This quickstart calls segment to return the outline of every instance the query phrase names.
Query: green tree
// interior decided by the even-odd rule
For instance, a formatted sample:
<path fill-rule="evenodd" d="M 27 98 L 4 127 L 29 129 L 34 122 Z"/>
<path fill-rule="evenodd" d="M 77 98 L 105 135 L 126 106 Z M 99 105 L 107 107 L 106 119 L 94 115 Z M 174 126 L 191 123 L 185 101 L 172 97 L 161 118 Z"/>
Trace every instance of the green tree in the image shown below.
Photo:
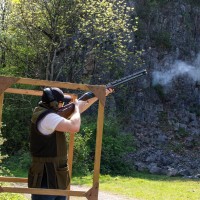
<path fill-rule="evenodd" d="M 16 155 L 19 151 L 25 151 L 25 153 L 28 149 L 28 141 L 32 109 L 32 105 L 36 105 L 39 100 L 39 98 L 34 96 L 21 95 L 11 94 L 5 94 L 4 98 L 3 115 L 2 120 L 4 125 L 2 131 L 2 136 L 7 139 L 6 140 L 3 145 L 2 148 L 3 153 L 7 153 L 10 156 Z"/>
<path fill-rule="evenodd" d="M 134 69 L 137 65 L 141 63 L 140 56 L 135 47 L 134 36 L 137 29 L 137 18 L 134 11 L 134 8 L 128 5 L 125 0 L 39 0 L 4 0 L 6 6 L 1 12 L 0 35 L 0 48 L 5 50 L 1 63 L 0 73 L 4 75 L 20 76 L 43 79 L 74 82 L 79 82 L 100 84 L 104 84 Z M 29 119 L 32 108 L 36 103 L 32 103 L 29 97 L 15 98 L 12 95 L 6 96 L 3 117 L 6 126 L 2 134 L 7 140 L 4 145 L 4 151 L 13 154 L 27 148 L 28 127 Z M 77 143 L 82 142 L 80 137 Z M 77 151 L 82 148 L 77 146 Z M 90 151 L 85 149 L 86 154 Z M 110 138 L 106 141 L 113 141 Z"/>
<path fill-rule="evenodd" d="M 2 136 L 1 131 L 0 129 L 0 163 L 2 163 L 3 159 L 7 157 L 7 155 L 4 155 L 2 152 L 2 146 L 5 140 Z M 0 175 L 5 175 L 3 174 L 7 171 L 6 170 L 1 164 L 0 167 Z"/>
<path fill-rule="evenodd" d="M 134 47 L 134 32 L 136 29 L 137 19 L 134 14 L 134 8 L 128 6 L 125 0 L 117 0 L 113 1 L 105 0 L 72 0 L 35 0 L 31 1 L 25 0 L 10 0 L 10 13 L 8 13 L 7 19 L 9 22 L 6 32 L 6 47 L 11 50 L 7 56 L 10 61 L 6 64 L 8 68 L 17 67 L 17 70 L 21 75 L 44 79 L 77 82 L 84 81 L 82 75 L 94 75 L 94 77 L 102 77 L 112 71 L 117 67 L 116 74 L 123 73 L 126 63 L 134 61 L 139 57 Z"/>
<path fill-rule="evenodd" d="M 5 17 L 6 19 L 7 6 L 7 2 L 6 0 L 2 0 L 0 3 L 0 41 L 4 41 L 5 43 L 4 31 L 5 33 L 6 27 L 6 22 L 4 21 L 6 21 Z M 5 61 L 6 56 L 6 52 L 5 48 L 2 44 L 1 42 L 0 45 L 0 66 L 5 67 L 6 65 L 6 59 Z"/>

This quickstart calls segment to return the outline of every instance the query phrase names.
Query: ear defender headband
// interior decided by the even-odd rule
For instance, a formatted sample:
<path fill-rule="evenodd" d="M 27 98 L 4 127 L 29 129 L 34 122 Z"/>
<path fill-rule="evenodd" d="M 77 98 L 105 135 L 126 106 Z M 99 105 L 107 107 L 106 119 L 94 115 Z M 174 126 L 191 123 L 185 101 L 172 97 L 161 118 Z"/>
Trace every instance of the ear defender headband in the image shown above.
<path fill-rule="evenodd" d="M 61 89 L 54 87 L 52 88 L 46 88 L 43 90 L 42 101 L 43 102 L 48 104 L 55 109 L 59 108 L 58 107 L 58 103 L 60 102 L 64 102 L 68 104 L 72 99 L 71 96 L 68 95 L 64 95 L 63 91 Z"/>
<path fill-rule="evenodd" d="M 54 96 L 52 92 L 51 88 L 45 88 L 43 91 L 45 96 L 46 96 L 48 102 L 51 102 L 55 100 Z"/>
<path fill-rule="evenodd" d="M 50 107 L 54 109 L 58 109 L 58 103 L 55 98 L 52 92 L 52 89 L 50 88 L 45 88 L 43 91 L 44 94 L 42 95 L 44 96 L 43 101 L 49 104 Z"/>

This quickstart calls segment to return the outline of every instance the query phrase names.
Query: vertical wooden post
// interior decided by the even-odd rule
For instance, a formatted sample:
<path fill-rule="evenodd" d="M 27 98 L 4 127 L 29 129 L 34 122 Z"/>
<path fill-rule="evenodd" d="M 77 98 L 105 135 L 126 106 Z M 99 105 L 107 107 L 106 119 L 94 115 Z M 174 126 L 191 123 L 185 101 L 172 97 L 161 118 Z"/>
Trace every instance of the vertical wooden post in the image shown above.
<path fill-rule="evenodd" d="M 73 161 L 73 157 L 74 143 L 74 133 L 71 133 L 70 136 L 69 143 L 68 156 L 68 160 L 69 170 L 70 180 L 72 176 L 72 169 Z M 67 189 L 70 190 L 70 184 L 72 183 L 70 183 Z M 70 196 L 68 196 L 68 200 L 70 200 Z"/>
<path fill-rule="evenodd" d="M 1 93 L 0 96 L 0 132 L 1 134 L 2 122 L 2 117 L 3 107 L 4 93 Z"/>
<path fill-rule="evenodd" d="M 104 105 L 99 101 L 98 113 L 97 130 L 96 141 L 95 158 L 94 168 L 93 183 L 93 187 L 97 187 L 99 186 L 99 182 L 100 166 L 101 155 L 102 145 L 103 128 L 104 116 Z M 94 200 L 98 199 L 98 188 L 97 190 L 96 189 L 97 193 L 93 198 Z"/>
<path fill-rule="evenodd" d="M 70 190 L 72 176 L 73 162 L 74 145 L 74 141 L 75 133 L 71 133 L 69 138 L 69 142 L 68 155 L 68 160 L 69 172 L 70 180 L 70 184 L 69 184 L 67 189 Z M 78 96 L 74 94 L 70 97 L 72 97 L 74 103 L 75 100 L 75 98 L 76 100 Z M 70 196 L 67 196 L 67 199 L 70 200 Z"/>

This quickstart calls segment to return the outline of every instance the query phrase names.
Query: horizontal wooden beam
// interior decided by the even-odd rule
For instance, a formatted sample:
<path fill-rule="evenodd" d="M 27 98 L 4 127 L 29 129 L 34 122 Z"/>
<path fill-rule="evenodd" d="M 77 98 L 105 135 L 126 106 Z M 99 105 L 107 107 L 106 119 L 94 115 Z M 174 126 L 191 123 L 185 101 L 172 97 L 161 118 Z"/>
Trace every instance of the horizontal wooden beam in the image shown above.
<path fill-rule="evenodd" d="M 22 89 L 14 88 L 9 88 L 5 90 L 5 93 L 21 94 L 27 95 L 42 96 L 43 91 L 35 90 Z M 77 97 L 77 95 L 75 94 L 64 93 L 65 95 L 69 95 L 73 98 Z"/>
<path fill-rule="evenodd" d="M 84 191 L 74 191 L 68 190 L 52 189 L 48 189 L 32 188 L 15 187 L 1 187 L 0 185 L 0 192 L 16 193 L 20 193 L 35 194 L 48 195 L 65 196 L 73 196 L 84 197 L 86 196 L 86 192 Z"/>
<path fill-rule="evenodd" d="M 13 177 L 4 177 L 0 176 L 0 182 L 18 182 L 25 183 L 29 182 L 27 181 L 28 179 L 27 178 Z"/>
<path fill-rule="evenodd" d="M 79 89 L 77 90 L 89 90 L 89 87 L 98 87 L 95 85 L 81 84 L 66 82 L 51 81 L 47 80 L 41 80 L 26 78 L 21 78 L 15 83 L 24 84 L 32 85 L 43 86 L 53 87 L 66 88 L 75 90 Z"/>
<path fill-rule="evenodd" d="M 16 83 L 21 84 L 32 85 L 41 86 L 56 87 L 72 89 L 89 90 L 88 86 L 97 87 L 94 85 L 82 84 L 66 82 L 52 81 L 47 80 L 43 80 L 27 78 L 21 78 L 0 76 L 0 80 L 5 82 L 9 82 L 11 84 L 12 82 L 16 84 Z"/>
<path fill-rule="evenodd" d="M 105 90 L 106 86 L 104 85 L 97 85 L 81 84 L 65 82 L 51 81 L 47 80 L 43 80 L 26 78 L 22 78 L 8 77 L 0 76 L 0 94 L 5 91 L 8 92 L 18 94 L 22 94 L 35 95 L 39 96 L 42 95 L 38 92 L 31 92 L 30 90 L 20 89 L 11 88 L 12 84 L 23 84 L 40 86 L 53 87 L 65 88 L 75 90 L 81 90 L 92 91 L 95 95 L 101 102 L 104 106 L 105 104 L 105 95 L 106 91 Z"/>
<path fill-rule="evenodd" d="M 21 89 L 13 88 L 9 88 L 5 90 L 6 93 L 21 94 L 30 95 L 41 96 L 42 95 L 42 91 L 35 90 Z"/>

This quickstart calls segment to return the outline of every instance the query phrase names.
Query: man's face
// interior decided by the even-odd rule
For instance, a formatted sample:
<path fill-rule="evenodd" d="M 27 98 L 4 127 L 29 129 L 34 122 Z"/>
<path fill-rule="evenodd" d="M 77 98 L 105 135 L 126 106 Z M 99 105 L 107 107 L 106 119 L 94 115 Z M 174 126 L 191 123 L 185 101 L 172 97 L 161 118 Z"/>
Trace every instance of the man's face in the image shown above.
<path fill-rule="evenodd" d="M 64 102 L 60 102 L 62 101 L 58 102 L 58 108 L 60 108 L 64 106 Z"/>

